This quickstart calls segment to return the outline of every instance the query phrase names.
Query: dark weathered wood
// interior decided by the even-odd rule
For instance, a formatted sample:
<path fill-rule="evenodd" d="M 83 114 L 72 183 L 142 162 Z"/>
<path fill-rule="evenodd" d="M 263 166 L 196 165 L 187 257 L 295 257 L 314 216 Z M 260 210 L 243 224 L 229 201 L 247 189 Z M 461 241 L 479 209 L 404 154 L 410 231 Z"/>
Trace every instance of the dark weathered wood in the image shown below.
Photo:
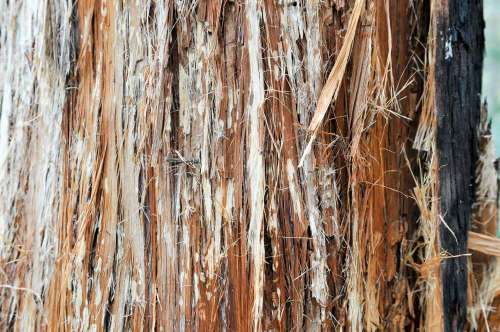
<path fill-rule="evenodd" d="M 442 260 L 443 307 L 445 331 L 463 330 L 466 321 L 467 297 L 467 235 L 471 222 L 471 209 L 474 197 L 474 176 L 477 159 L 478 141 L 478 127 L 480 116 L 481 75 L 483 58 L 484 40 L 483 32 L 484 24 L 482 14 L 482 0 L 442 0 L 440 9 L 437 13 L 436 64 L 436 105 L 438 118 L 437 137 L 437 146 L 440 169 L 439 179 L 442 223 L 440 227 L 441 248 L 450 256 Z"/>

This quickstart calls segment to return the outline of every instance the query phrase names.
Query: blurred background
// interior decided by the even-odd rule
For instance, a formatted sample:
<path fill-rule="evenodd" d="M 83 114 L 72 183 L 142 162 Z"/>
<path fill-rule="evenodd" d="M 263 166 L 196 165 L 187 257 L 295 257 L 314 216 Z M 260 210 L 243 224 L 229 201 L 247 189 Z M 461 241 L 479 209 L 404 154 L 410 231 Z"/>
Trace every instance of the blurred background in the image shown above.
<path fill-rule="evenodd" d="M 484 0 L 484 13 L 486 24 L 485 36 L 486 40 L 486 50 L 483 74 L 483 99 L 487 99 L 489 114 L 492 120 L 492 132 L 496 145 L 496 155 L 500 158 L 500 84 L 498 83 L 500 79 L 500 0 Z"/>
<path fill-rule="evenodd" d="M 484 0 L 484 14 L 486 25 L 485 33 L 486 43 L 486 50 L 483 73 L 483 99 L 487 99 L 488 105 L 489 115 L 492 121 L 492 132 L 496 147 L 496 156 L 500 158 L 500 84 L 498 83 L 500 79 L 500 0 Z M 500 237 L 500 225 L 496 235 Z"/>

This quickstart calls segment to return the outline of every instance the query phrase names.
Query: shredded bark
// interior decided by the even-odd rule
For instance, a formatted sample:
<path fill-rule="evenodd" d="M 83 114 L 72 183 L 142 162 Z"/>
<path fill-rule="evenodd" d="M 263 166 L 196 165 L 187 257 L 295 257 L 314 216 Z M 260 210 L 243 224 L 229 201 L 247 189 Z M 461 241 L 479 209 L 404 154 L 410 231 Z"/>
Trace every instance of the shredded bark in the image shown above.
<path fill-rule="evenodd" d="M 497 243 L 498 189 L 494 151 L 484 106 L 481 111 L 482 18 L 480 1 L 438 0 L 337 0 L 159 1 L 60 0 L 52 1 L 0 1 L 0 329 L 20 331 L 154 330 L 167 331 L 204 331 L 459 330 L 467 327 L 491 331 L 500 328 L 500 284 Z"/>

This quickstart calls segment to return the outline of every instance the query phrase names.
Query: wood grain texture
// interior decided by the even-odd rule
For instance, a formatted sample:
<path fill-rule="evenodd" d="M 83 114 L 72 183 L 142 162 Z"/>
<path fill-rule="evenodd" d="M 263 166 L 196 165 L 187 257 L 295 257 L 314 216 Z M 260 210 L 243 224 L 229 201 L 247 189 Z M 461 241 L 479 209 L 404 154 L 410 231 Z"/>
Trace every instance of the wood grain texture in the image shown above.
<path fill-rule="evenodd" d="M 496 224 L 498 187 L 489 185 L 496 175 L 490 151 L 478 142 L 487 134 L 478 129 L 481 55 L 480 2 L 409 0 L 259 0 L 237 1 L 102 0 L 4 1 L 0 4 L 0 330 L 97 331 L 225 331 L 438 330 L 487 325 L 496 315 L 478 309 L 498 303 L 498 262 L 482 258 L 483 271 L 472 269 L 466 259 L 447 256 L 466 254 L 470 217 L 496 221 L 473 230 L 484 237 Z M 477 280 L 467 301 L 467 281 Z M 448 58 L 448 36 L 454 58 Z M 464 5 L 477 15 L 464 15 Z"/>
<path fill-rule="evenodd" d="M 470 15 L 482 12 L 482 1 L 445 1 L 439 2 L 436 16 L 438 33 L 436 37 L 436 80 L 442 82 L 436 88 L 437 134 L 437 146 L 440 169 L 439 173 L 441 212 L 443 219 L 440 234 L 441 247 L 452 257 L 442 262 L 443 293 L 443 303 L 445 314 L 445 331 L 463 330 L 466 321 L 467 283 L 467 260 L 464 255 L 467 251 L 467 235 L 470 228 L 471 209 L 474 198 L 474 182 L 475 169 L 478 158 L 478 135 L 481 104 L 480 100 L 482 63 L 484 47 L 484 22 L 481 15 Z"/>

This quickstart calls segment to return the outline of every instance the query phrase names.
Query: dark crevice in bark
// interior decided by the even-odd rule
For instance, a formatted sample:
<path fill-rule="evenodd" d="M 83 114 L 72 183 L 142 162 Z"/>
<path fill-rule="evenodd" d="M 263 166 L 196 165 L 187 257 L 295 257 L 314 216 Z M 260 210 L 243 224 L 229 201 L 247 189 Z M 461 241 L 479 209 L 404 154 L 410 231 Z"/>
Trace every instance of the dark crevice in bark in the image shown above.
<path fill-rule="evenodd" d="M 424 101 L 422 96 L 426 79 L 425 66 L 427 40 L 429 35 L 431 4 L 431 0 L 426 0 L 418 2 L 414 2 L 410 5 L 412 13 L 411 19 L 410 42 L 412 53 L 411 57 L 410 70 L 415 76 L 415 81 L 411 88 L 411 93 L 416 97 L 415 108 L 409 112 L 415 112 L 414 121 L 409 127 L 409 141 L 405 151 L 412 153 L 411 170 L 417 179 L 422 179 L 428 170 L 422 169 L 422 165 L 426 165 L 426 160 L 429 159 L 429 154 L 424 151 L 420 151 L 416 152 L 412 146 L 419 122 L 422 114 L 423 104 Z M 413 208 L 407 217 L 406 230 L 406 238 L 408 239 L 407 248 L 416 248 L 425 243 L 425 239 L 421 235 L 418 235 L 420 212 L 418 208 Z M 421 326 L 425 316 L 425 307 L 421 307 L 421 301 L 416 297 L 408 301 L 414 301 L 410 304 L 414 309 L 412 317 L 415 321 L 415 326 Z M 415 268 L 407 266 L 405 272 L 408 279 L 408 284 L 414 287 L 418 284 L 419 273 Z M 424 264 L 421 253 L 417 250 L 412 250 L 411 259 L 416 264 Z M 403 253 L 400 258 L 407 260 Z M 410 188 L 415 184 L 411 183 Z M 414 199 L 411 203 L 415 204 Z"/>

